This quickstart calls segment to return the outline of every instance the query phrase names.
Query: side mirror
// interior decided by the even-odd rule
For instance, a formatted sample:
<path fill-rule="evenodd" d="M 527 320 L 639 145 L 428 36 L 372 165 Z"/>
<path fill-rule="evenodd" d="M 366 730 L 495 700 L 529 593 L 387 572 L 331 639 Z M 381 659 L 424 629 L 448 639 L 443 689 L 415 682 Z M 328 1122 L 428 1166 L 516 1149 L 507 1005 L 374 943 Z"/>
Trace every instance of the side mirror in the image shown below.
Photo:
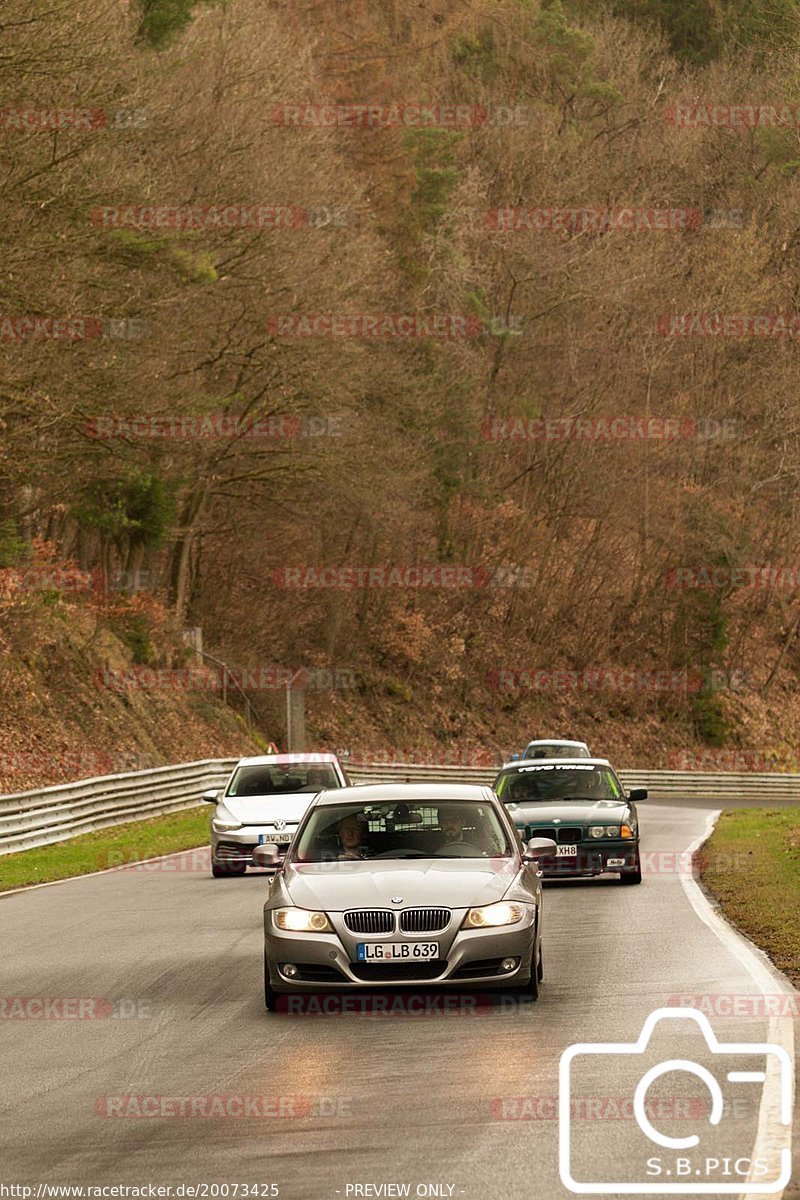
<path fill-rule="evenodd" d="M 215 789 L 213 790 L 209 790 L 203 793 L 202 798 L 205 802 L 217 804 L 219 791 Z"/>
<path fill-rule="evenodd" d="M 527 841 L 523 857 L 527 860 L 536 860 L 543 857 L 552 857 L 556 855 L 556 842 L 551 838 L 532 838 Z"/>
<path fill-rule="evenodd" d="M 281 851 L 277 845 L 272 843 L 265 843 L 256 846 L 253 851 L 252 858 L 255 865 L 263 868 L 272 869 L 278 866 L 281 860 Z"/>
<path fill-rule="evenodd" d="M 629 800 L 633 802 L 646 800 L 648 796 L 648 790 L 645 788 L 634 788 L 629 790 L 628 795 Z"/>

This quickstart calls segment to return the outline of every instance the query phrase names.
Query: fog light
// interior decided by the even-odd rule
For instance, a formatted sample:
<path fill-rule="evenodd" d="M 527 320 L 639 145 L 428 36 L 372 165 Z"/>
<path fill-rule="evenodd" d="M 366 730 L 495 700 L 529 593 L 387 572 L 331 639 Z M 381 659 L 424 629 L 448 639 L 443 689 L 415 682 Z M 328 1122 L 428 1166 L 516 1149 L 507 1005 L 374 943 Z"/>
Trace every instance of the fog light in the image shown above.
<path fill-rule="evenodd" d="M 285 964 L 282 968 L 282 972 L 286 978 L 295 978 L 298 974 L 298 970 L 296 966 L 292 964 Z"/>
<path fill-rule="evenodd" d="M 516 968 L 518 960 L 515 958 L 504 958 L 501 963 L 501 970 L 507 973 L 512 971 Z"/>

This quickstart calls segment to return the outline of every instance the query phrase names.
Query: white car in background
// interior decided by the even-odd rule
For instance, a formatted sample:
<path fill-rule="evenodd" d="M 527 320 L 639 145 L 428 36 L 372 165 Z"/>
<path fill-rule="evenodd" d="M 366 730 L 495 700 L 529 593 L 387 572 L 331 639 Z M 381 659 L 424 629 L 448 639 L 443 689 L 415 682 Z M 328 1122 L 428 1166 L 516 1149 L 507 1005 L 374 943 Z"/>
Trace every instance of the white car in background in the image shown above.
<path fill-rule="evenodd" d="M 311 801 L 320 791 L 345 787 L 349 782 L 335 754 L 309 752 L 245 757 L 238 762 L 222 792 L 215 790 L 206 792 L 202 799 L 216 806 L 211 822 L 211 867 L 214 878 L 244 875 L 248 866 L 253 866 L 253 852 L 258 845 L 266 843 L 277 845 L 282 852 L 281 859 L 274 865 L 277 870 Z"/>
<path fill-rule="evenodd" d="M 560 739 L 537 739 L 529 742 L 521 755 L 512 754 L 509 761 L 517 761 L 529 759 L 574 758 L 591 758 L 590 750 L 585 742 Z"/>

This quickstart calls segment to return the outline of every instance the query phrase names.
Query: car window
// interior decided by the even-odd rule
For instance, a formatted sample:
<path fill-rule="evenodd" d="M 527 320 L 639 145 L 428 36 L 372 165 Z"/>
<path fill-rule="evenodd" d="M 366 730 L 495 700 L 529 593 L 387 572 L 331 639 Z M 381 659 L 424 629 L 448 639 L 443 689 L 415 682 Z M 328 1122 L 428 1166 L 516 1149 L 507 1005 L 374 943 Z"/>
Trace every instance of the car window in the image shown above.
<path fill-rule="evenodd" d="M 496 791 L 504 803 L 525 803 L 538 801 L 576 798 L 589 800 L 602 799 L 606 800 L 623 798 L 622 788 L 613 771 L 607 766 L 563 764 L 549 764 L 522 766 L 515 770 L 502 772 L 496 783 Z"/>
<path fill-rule="evenodd" d="M 264 796 L 301 792 L 314 794 L 322 790 L 341 786 L 331 763 L 299 762 L 290 764 L 252 765 L 239 767 L 235 772 L 225 795 L 233 797 Z"/>
<path fill-rule="evenodd" d="M 363 858 L 482 858 L 511 855 L 514 851 L 508 833 L 491 804 L 456 801 L 382 804 L 322 805 L 312 811 L 299 836 L 292 858 L 299 862 L 316 862 Z"/>

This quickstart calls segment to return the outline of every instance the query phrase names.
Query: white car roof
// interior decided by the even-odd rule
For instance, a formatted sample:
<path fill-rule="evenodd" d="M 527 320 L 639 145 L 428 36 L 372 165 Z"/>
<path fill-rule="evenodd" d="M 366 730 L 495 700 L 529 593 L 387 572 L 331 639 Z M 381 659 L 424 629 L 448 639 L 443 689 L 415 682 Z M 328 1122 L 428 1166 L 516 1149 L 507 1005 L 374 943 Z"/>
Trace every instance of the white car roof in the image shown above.
<path fill-rule="evenodd" d="M 570 765 L 583 768 L 590 766 L 601 766 L 612 767 L 608 759 L 592 757 L 577 757 L 573 758 L 563 757 L 554 757 L 552 758 L 522 759 L 508 761 L 499 768 L 499 771 L 533 765 L 540 766 L 556 765 L 561 767 Z"/>
<path fill-rule="evenodd" d="M 238 760 L 235 767 L 255 765 L 285 765 L 316 762 L 323 763 L 338 763 L 338 759 L 335 754 L 327 752 L 296 753 L 284 753 L 245 757 Z"/>
<path fill-rule="evenodd" d="M 439 782 L 425 783 L 407 783 L 364 784 L 338 789 L 330 789 L 319 794 L 313 805 L 338 805 L 350 803 L 371 804 L 408 802 L 419 804 L 427 802 L 435 804 L 444 801 L 464 801 L 483 803 L 497 801 L 488 785 Z"/>

